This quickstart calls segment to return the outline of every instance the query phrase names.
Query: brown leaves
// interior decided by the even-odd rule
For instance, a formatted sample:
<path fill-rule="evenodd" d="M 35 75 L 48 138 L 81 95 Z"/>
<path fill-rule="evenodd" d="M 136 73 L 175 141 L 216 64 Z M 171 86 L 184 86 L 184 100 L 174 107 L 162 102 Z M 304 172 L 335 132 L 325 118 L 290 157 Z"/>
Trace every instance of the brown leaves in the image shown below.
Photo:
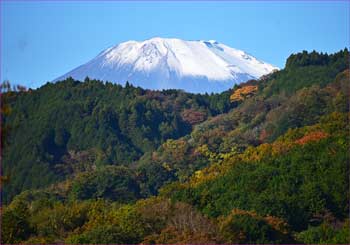
<path fill-rule="evenodd" d="M 206 118 L 206 113 L 198 111 L 191 109 L 185 109 L 181 114 L 183 120 L 186 122 L 190 123 L 192 125 L 197 124 L 204 121 Z"/>
<path fill-rule="evenodd" d="M 177 202 L 173 204 L 168 200 L 157 198 L 153 198 L 138 203 L 142 217 L 150 221 L 150 219 L 154 219 L 155 222 L 152 226 L 155 224 L 163 224 L 159 231 L 154 230 L 153 233 L 144 238 L 143 244 L 148 244 L 152 243 L 161 244 L 187 244 L 192 243 L 201 244 L 216 243 L 220 241 L 220 239 L 217 234 L 218 232 L 216 225 L 209 219 L 204 216 L 190 205 L 182 202 Z M 155 219 L 158 217 L 159 220 Z"/>

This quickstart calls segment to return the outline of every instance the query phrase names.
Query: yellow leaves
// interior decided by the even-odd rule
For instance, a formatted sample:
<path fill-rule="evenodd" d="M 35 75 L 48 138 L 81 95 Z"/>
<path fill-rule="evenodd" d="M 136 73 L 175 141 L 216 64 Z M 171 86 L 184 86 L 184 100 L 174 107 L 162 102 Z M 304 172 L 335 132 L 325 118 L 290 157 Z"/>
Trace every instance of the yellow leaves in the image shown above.
<path fill-rule="evenodd" d="M 196 171 L 194 175 L 191 176 L 189 183 L 191 187 L 193 187 L 205 182 L 209 181 L 216 178 L 216 177 L 220 175 L 222 169 L 217 163 L 213 163 L 210 167 L 205 168 L 201 170 Z"/>
<path fill-rule="evenodd" d="M 230 96 L 230 100 L 231 102 L 235 102 L 242 101 L 249 97 L 250 97 L 255 94 L 258 90 L 258 86 L 251 85 L 247 85 L 234 91 L 234 93 Z"/>
<path fill-rule="evenodd" d="M 200 154 L 206 157 L 210 162 L 217 163 L 221 163 L 229 159 L 234 155 L 236 154 L 235 152 L 235 148 L 232 149 L 232 152 L 226 153 L 218 153 L 210 151 L 210 150 L 207 144 L 205 144 L 200 146 L 195 149 L 195 152 Z"/>
<path fill-rule="evenodd" d="M 315 142 L 335 134 L 338 129 L 340 131 L 347 126 L 342 123 L 346 122 L 346 118 L 349 114 L 331 113 L 325 121 L 311 126 L 307 126 L 302 128 L 290 129 L 282 136 L 272 143 L 265 143 L 255 147 L 250 146 L 242 153 L 237 152 L 233 147 L 231 151 L 226 153 L 219 153 L 210 151 L 208 145 L 204 144 L 197 147 L 195 151 L 204 156 L 212 163 L 207 167 L 196 172 L 192 175 L 188 184 L 189 186 L 194 187 L 206 182 L 211 181 L 226 174 L 232 167 L 238 163 L 246 164 L 253 163 L 261 163 L 272 158 L 284 155 L 296 147 L 300 147 L 305 144 L 311 142 Z M 345 147 L 346 143 L 338 139 L 338 145 Z M 335 154 L 336 150 L 332 148 L 330 154 Z"/>
<path fill-rule="evenodd" d="M 240 155 L 234 154 L 236 155 L 232 155 L 229 153 L 219 153 L 221 154 L 217 154 L 217 157 L 215 161 L 213 161 L 211 165 L 201 170 L 196 171 L 191 177 L 189 183 L 190 186 L 193 187 L 205 182 L 212 180 L 216 178 L 225 174 L 232 165 L 241 160 L 239 156 Z"/>
<path fill-rule="evenodd" d="M 202 145 L 198 146 L 195 150 L 195 152 L 200 154 L 208 158 L 209 158 L 211 153 L 209 149 L 207 144 Z"/>
<path fill-rule="evenodd" d="M 183 140 L 176 140 L 170 139 L 166 141 L 163 146 L 165 149 L 174 150 L 180 149 L 187 143 Z"/>
<path fill-rule="evenodd" d="M 265 144 L 262 144 L 257 147 L 248 147 L 242 155 L 241 153 L 241 158 L 243 161 L 250 162 L 258 162 L 264 159 L 268 158 L 277 154 L 280 152 L 280 147 L 283 146 L 278 144 L 272 143 L 274 144 L 263 143 Z"/>
<path fill-rule="evenodd" d="M 200 170 L 196 171 L 195 170 L 194 177 L 197 178 L 201 178 L 203 176 L 203 172 Z"/>
<path fill-rule="evenodd" d="M 172 171 L 172 169 L 168 163 L 165 162 L 161 165 L 168 171 Z"/>

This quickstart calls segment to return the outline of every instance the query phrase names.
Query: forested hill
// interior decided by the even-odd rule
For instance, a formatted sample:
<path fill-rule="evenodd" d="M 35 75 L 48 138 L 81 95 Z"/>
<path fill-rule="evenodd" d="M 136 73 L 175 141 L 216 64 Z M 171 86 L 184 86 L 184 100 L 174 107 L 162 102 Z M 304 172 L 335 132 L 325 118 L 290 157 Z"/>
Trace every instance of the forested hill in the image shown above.
<path fill-rule="evenodd" d="M 230 91 L 219 94 L 209 95 L 191 94 L 176 90 L 157 91 L 145 90 L 128 84 L 124 87 L 87 78 L 84 83 L 70 79 L 53 84 L 49 83 L 36 90 L 16 93 L 8 93 L 3 96 L 11 111 L 8 115 L 3 118 L 3 124 L 9 128 L 8 145 L 4 150 L 3 168 L 5 173 L 11 180 L 4 190 L 4 200 L 9 200 L 16 194 L 25 189 L 43 187 L 55 182 L 76 171 L 81 171 L 108 164 L 117 165 L 129 165 L 143 154 L 155 150 L 158 146 L 169 138 L 176 139 L 191 132 L 192 126 L 201 122 L 212 116 L 226 112 L 234 106 L 229 102 Z M 80 166 L 68 164 L 80 157 L 84 157 L 91 160 Z"/>
<path fill-rule="evenodd" d="M 145 90 L 128 85 L 124 87 L 97 81 L 78 82 L 70 79 L 54 84 L 48 84 L 34 91 L 8 92 L 3 95 L 2 120 L 6 130 L 5 148 L 3 152 L 3 196 L 8 203 L 3 212 L 2 240 L 6 243 L 147 243 L 206 243 L 350 243 L 348 214 L 349 210 L 349 106 L 350 86 L 349 53 L 346 49 L 331 55 L 314 52 L 293 54 L 287 60 L 285 68 L 256 80 L 251 80 L 221 94 L 197 95 L 175 90 L 159 91 Z"/>

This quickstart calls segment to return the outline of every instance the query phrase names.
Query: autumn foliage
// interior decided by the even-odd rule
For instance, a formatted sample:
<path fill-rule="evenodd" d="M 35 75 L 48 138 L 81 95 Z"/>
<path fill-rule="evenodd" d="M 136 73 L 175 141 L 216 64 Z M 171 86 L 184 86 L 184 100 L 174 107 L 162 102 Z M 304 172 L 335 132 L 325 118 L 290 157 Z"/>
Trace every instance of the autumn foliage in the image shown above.
<path fill-rule="evenodd" d="M 230 97 L 230 101 L 233 102 L 243 101 L 243 100 L 252 96 L 257 92 L 258 88 L 257 86 L 251 85 L 247 85 L 234 91 L 234 92 Z"/>
<path fill-rule="evenodd" d="M 1 244 L 12 244 L 225 244 L 350 244 L 349 227 L 349 122 L 349 53 L 346 49 L 332 55 L 304 52 L 290 57 L 286 68 L 256 80 L 248 81 L 220 94 L 198 95 L 176 90 L 152 91 L 134 87 L 129 84 L 125 87 L 93 80 L 81 82 L 70 79 L 30 91 L 14 90 L 6 82 L 3 91 L 7 97 L 1 108 L 2 122 L 11 126 L 11 132 L 6 135 L 9 140 L 3 155 L 2 197 L 1 218 Z"/>
<path fill-rule="evenodd" d="M 204 121 L 206 118 L 206 114 L 202 112 L 191 109 L 185 109 L 182 113 L 181 115 L 184 121 L 185 121 L 191 124 L 192 125 L 197 124 Z"/>
<path fill-rule="evenodd" d="M 310 142 L 314 141 L 318 141 L 325 138 L 329 136 L 327 133 L 320 131 L 315 131 L 317 132 L 312 132 L 295 141 L 295 143 L 302 145 L 303 145 Z"/>

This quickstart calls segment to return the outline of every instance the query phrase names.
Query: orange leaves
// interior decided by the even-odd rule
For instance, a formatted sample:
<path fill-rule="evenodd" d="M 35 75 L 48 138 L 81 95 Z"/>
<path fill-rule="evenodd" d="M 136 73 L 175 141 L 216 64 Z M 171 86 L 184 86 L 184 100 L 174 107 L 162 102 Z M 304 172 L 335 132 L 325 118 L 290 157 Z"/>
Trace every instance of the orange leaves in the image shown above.
<path fill-rule="evenodd" d="M 268 134 L 266 129 L 263 129 L 260 134 L 259 136 L 259 140 L 262 142 L 264 142 L 267 138 L 269 135 L 270 134 Z"/>
<path fill-rule="evenodd" d="M 263 219 L 276 230 L 280 231 L 281 233 L 286 234 L 288 233 L 288 223 L 282 219 L 274 216 L 272 216 L 268 215 L 270 216 L 265 216 Z"/>
<path fill-rule="evenodd" d="M 243 101 L 245 98 L 250 97 L 255 94 L 258 90 L 258 86 L 250 85 L 246 86 L 245 86 L 234 91 L 234 92 L 230 97 L 230 101 L 233 102 Z"/>
<path fill-rule="evenodd" d="M 296 144 L 303 145 L 309 142 L 316 141 L 318 141 L 329 136 L 327 133 L 320 131 L 315 131 L 317 132 L 312 132 L 295 141 Z"/>

